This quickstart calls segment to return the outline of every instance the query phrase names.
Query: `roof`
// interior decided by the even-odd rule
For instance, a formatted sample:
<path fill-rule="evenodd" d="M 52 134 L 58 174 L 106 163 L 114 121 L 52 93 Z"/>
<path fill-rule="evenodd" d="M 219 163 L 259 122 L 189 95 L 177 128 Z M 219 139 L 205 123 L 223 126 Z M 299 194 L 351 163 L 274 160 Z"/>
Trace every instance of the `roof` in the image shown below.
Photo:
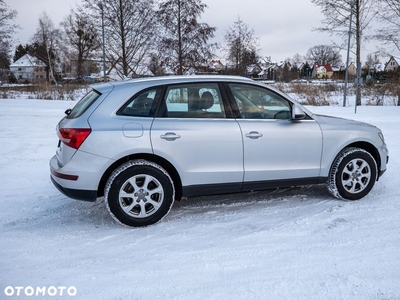
<path fill-rule="evenodd" d="M 301 69 L 304 65 L 305 67 L 305 63 L 303 62 L 296 62 L 292 65 L 298 69 Z"/>
<path fill-rule="evenodd" d="M 381 63 L 372 63 L 369 65 L 367 61 L 363 66 L 362 69 L 364 69 L 368 70 L 368 67 L 370 70 L 377 71 L 384 71 L 385 67 L 385 64 Z"/>
<path fill-rule="evenodd" d="M 333 70 L 331 66 L 332 65 L 326 64 L 315 64 L 315 69 L 317 70 L 321 70 L 321 68 L 325 68 L 327 72 L 333 72 Z"/>
<path fill-rule="evenodd" d="M 252 80 L 248 78 L 239 76 L 223 75 L 175 75 L 171 76 L 160 76 L 140 78 L 131 79 L 123 81 L 114 81 L 106 83 L 96 84 L 91 86 L 102 93 L 112 89 L 112 86 L 117 86 L 126 85 L 135 84 L 140 85 L 147 86 L 150 82 L 152 86 L 159 85 L 179 83 L 184 83 L 207 82 L 222 82 L 226 81 L 235 82 L 252 82 L 258 84 Z"/>
<path fill-rule="evenodd" d="M 36 57 L 29 54 L 26 54 L 12 64 L 11 63 L 10 67 L 45 67 L 46 65 L 45 63 Z"/>

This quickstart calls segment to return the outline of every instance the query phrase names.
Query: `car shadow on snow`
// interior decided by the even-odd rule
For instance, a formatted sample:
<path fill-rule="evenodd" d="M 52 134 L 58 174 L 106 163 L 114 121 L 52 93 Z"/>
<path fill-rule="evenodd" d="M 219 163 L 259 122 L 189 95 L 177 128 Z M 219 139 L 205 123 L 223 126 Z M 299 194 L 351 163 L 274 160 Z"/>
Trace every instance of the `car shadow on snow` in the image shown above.
<path fill-rule="evenodd" d="M 292 206 L 303 205 L 307 205 L 307 203 L 312 203 L 332 200 L 336 200 L 327 192 L 325 185 L 316 185 L 312 186 L 307 186 L 273 189 L 241 193 L 206 196 L 189 198 L 185 198 L 180 201 L 175 201 L 173 208 L 167 217 L 168 221 L 172 221 L 178 217 L 180 218 L 186 215 L 195 214 L 198 216 L 210 212 L 230 212 L 234 213 L 239 210 L 256 209 L 261 206 L 266 208 L 270 207 L 272 208 Z"/>
<path fill-rule="evenodd" d="M 325 185 L 317 185 L 315 186 L 309 186 L 295 187 L 280 189 L 273 189 L 261 191 L 255 191 L 243 193 L 228 194 L 188 198 L 175 202 L 170 212 L 163 220 L 169 223 L 173 223 L 178 220 L 182 221 L 191 219 L 192 217 L 208 219 L 210 213 L 218 215 L 241 212 L 246 213 L 247 210 L 252 210 L 257 209 L 261 206 L 267 208 L 284 208 L 289 206 L 306 205 L 310 203 L 320 202 L 335 199 L 327 193 Z M 74 201 L 69 204 L 68 214 L 63 213 L 62 216 L 66 218 L 65 220 L 59 220 L 64 224 L 71 221 L 71 217 L 76 222 L 80 224 L 86 224 L 90 226 L 102 227 L 114 226 L 119 223 L 111 217 L 105 204 L 103 198 L 99 198 L 95 203 L 82 203 L 79 201 Z"/>
<path fill-rule="evenodd" d="M 241 212 L 245 214 L 247 210 L 252 210 L 260 208 L 260 205 L 265 208 L 274 208 L 301 205 L 335 199 L 327 193 L 324 185 L 317 185 L 315 186 L 308 186 L 239 193 L 197 197 L 175 201 L 174 205 L 169 213 L 164 220 L 170 223 L 178 219 L 182 221 L 194 217 L 207 219 L 210 213 L 217 214 L 227 214 Z M 31 209 L 29 215 L 24 216 L 20 215 L 18 220 L 3 223 L 3 228 L 28 227 L 32 228 L 59 227 L 93 227 L 97 228 L 114 227 L 117 222 L 111 217 L 102 197 L 95 202 L 76 201 L 60 195 L 57 195 L 48 200 L 49 205 L 44 205 L 36 209 Z"/>

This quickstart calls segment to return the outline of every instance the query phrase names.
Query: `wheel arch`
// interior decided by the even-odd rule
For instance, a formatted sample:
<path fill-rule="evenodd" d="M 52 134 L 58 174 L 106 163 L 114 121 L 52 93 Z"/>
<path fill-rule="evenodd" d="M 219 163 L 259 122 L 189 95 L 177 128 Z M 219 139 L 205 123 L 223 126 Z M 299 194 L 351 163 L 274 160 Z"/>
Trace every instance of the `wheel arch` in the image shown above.
<path fill-rule="evenodd" d="M 142 154 L 133 154 L 123 157 L 116 161 L 111 165 L 108 168 L 103 174 L 98 186 L 97 192 L 97 196 L 100 197 L 104 196 L 104 190 L 107 180 L 113 171 L 124 163 L 136 159 L 142 159 L 153 162 L 159 165 L 165 169 L 171 177 L 173 181 L 175 190 L 175 200 L 180 200 L 182 196 L 182 182 L 179 174 L 175 168 L 170 162 L 159 156 L 152 154 L 140 153 Z"/>
<path fill-rule="evenodd" d="M 377 161 L 369 151 L 356 143 L 353 143 L 342 150 L 336 157 L 331 167 L 326 184 L 327 190 L 335 197 L 339 199 L 352 200 L 358 200 L 366 196 L 370 192 L 378 178 L 378 174 Z"/>
<path fill-rule="evenodd" d="M 360 148 L 366 151 L 371 154 L 373 158 L 374 158 L 377 165 L 378 171 L 379 172 L 381 165 L 381 159 L 378 151 L 375 146 L 370 143 L 366 142 L 355 142 L 345 147 L 345 148 L 352 147 Z"/>

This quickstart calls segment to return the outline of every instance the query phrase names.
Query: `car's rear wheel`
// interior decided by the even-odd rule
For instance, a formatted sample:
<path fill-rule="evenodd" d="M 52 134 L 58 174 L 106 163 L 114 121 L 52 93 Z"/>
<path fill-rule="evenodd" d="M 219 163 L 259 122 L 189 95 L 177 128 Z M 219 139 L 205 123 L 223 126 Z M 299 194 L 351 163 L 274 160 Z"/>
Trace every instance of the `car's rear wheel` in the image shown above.
<path fill-rule="evenodd" d="M 371 154 L 360 148 L 350 147 L 344 149 L 336 158 L 333 163 L 330 172 L 327 183 L 327 188 L 331 194 L 340 199 L 357 200 L 367 195 L 373 187 L 377 178 L 377 165 L 375 160 Z"/>
<path fill-rule="evenodd" d="M 123 224 L 135 227 L 151 225 L 159 221 L 169 213 L 174 201 L 175 193 L 173 181 L 166 171 L 159 165 L 149 161 L 143 160 L 133 160 L 122 165 L 113 172 L 106 183 L 104 199 L 111 214 L 116 220 Z"/>

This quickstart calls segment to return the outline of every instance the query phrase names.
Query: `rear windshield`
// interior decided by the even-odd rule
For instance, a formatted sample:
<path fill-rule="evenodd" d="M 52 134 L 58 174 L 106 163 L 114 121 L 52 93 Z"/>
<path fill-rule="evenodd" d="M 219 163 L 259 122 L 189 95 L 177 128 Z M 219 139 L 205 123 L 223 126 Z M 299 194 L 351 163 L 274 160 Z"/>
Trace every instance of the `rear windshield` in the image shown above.
<path fill-rule="evenodd" d="M 94 90 L 92 90 L 82 98 L 74 107 L 71 112 L 67 117 L 68 119 L 72 119 L 77 118 L 83 114 L 90 106 L 93 103 L 99 98 L 101 94 Z"/>

